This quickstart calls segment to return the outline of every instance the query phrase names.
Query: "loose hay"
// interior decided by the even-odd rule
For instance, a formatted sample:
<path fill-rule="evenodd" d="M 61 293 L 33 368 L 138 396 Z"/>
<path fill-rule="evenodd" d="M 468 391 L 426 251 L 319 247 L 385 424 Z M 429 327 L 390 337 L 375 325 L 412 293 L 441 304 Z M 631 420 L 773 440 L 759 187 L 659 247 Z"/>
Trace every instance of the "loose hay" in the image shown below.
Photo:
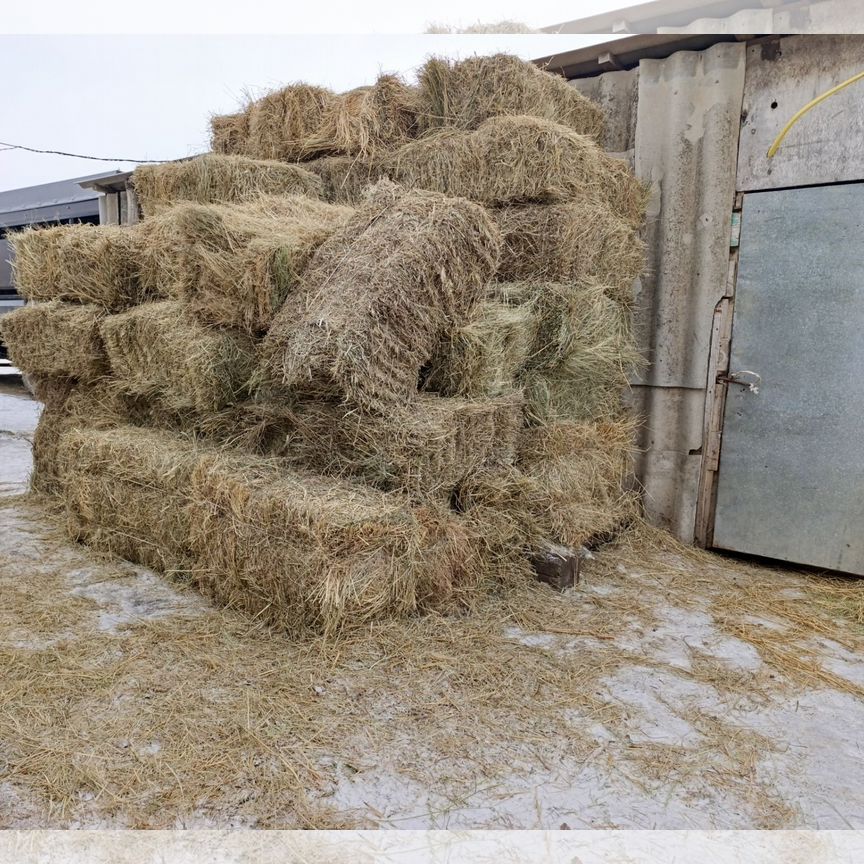
<path fill-rule="evenodd" d="M 640 225 L 644 215 L 646 191 L 622 160 L 612 159 L 590 138 L 549 120 L 523 116 L 489 118 L 471 133 L 446 128 L 430 133 L 400 148 L 382 161 L 381 169 L 387 176 L 409 188 L 427 189 L 492 205 L 515 203 L 573 201 L 592 207 L 604 207 L 634 227 Z"/>
<path fill-rule="evenodd" d="M 266 330 L 288 294 L 293 289 L 317 247 L 354 214 L 352 209 L 329 204 L 300 195 L 266 196 L 241 205 L 206 205 L 187 203 L 170 208 L 142 225 L 150 234 L 153 241 L 144 262 L 144 277 L 157 291 L 184 298 L 190 311 L 207 324 L 238 328 L 252 334 Z"/>
<path fill-rule="evenodd" d="M 347 399 L 363 409 L 387 411 L 390 407 L 410 401 L 417 392 L 420 369 L 431 356 L 444 332 L 464 321 L 497 265 L 500 239 L 486 212 L 474 204 L 423 191 L 407 192 L 382 181 L 349 225 L 320 247 L 305 277 L 302 303 L 288 303 L 276 317 L 263 345 L 264 376 L 275 385 L 294 391 Z"/>
<path fill-rule="evenodd" d="M 276 195 L 300 194 L 315 198 L 321 197 L 321 182 L 318 177 L 300 166 L 269 160 L 256 160 L 237 155 L 209 154 L 192 159 L 138 167 L 132 175 L 132 183 L 144 215 L 150 216 L 173 204 L 183 201 L 199 203 L 237 203 L 252 200 L 263 194 Z"/>
<path fill-rule="evenodd" d="M 502 256 L 497 277 L 502 281 L 534 280 L 546 282 L 595 281 L 610 287 L 611 295 L 620 302 L 632 301 L 633 284 L 644 268 L 644 244 L 626 222 L 608 212 L 605 207 L 593 207 L 578 203 L 568 202 L 543 205 L 527 205 L 498 208 L 491 211 L 503 237 Z"/>
<path fill-rule="evenodd" d="M 512 55 L 498 54 L 490 56 L 477 56 L 456 62 L 443 58 L 431 58 L 421 69 L 418 76 L 422 109 L 421 122 L 424 129 L 448 126 L 464 129 L 474 129 L 491 117 L 506 115 L 528 115 L 556 122 L 599 141 L 603 135 L 604 119 L 601 109 L 564 80 Z"/>
<path fill-rule="evenodd" d="M 202 457 L 192 476 L 190 509 L 193 548 L 198 559 L 194 578 L 203 591 L 230 608 L 237 608 L 292 634 L 316 630 L 331 636 L 347 625 L 359 626 L 381 617 L 402 616 L 447 600 L 468 576 L 472 545 L 453 517 L 432 508 L 410 510 L 400 498 L 357 485 L 290 470 L 255 458 L 218 454 Z"/>
<path fill-rule="evenodd" d="M 68 533 L 72 537 L 96 548 L 163 572 L 186 574 L 190 568 L 190 522 L 186 507 L 191 473 L 199 457 L 196 447 L 170 433 L 127 426 L 107 430 L 71 429 L 61 436 L 58 454 L 64 484 Z"/>
<path fill-rule="evenodd" d="M 304 151 L 305 156 L 328 154 L 371 157 L 384 150 L 392 149 L 405 143 L 415 135 L 419 105 L 416 89 L 407 85 L 395 75 L 381 75 L 372 87 L 360 88 L 340 95 L 324 109 L 319 128 L 305 140 Z"/>
<path fill-rule="evenodd" d="M 385 417 L 365 415 L 344 406 L 320 402 L 300 402 L 290 405 L 252 401 L 203 419 L 194 429 L 199 434 L 229 446 L 264 455 L 281 457 L 293 464 L 329 476 L 355 476 L 382 490 L 406 492 L 418 498 L 447 497 L 469 473 L 491 465 L 511 464 L 515 461 L 518 435 L 522 424 L 522 400 L 514 395 L 479 401 L 422 395 L 408 408 L 395 408 Z"/>
<path fill-rule="evenodd" d="M 255 345 L 249 337 L 237 331 L 217 330 L 205 327 L 192 316 L 180 301 L 164 301 L 143 305 L 103 320 L 101 330 L 112 370 L 120 386 L 127 392 L 153 399 L 169 411 L 213 411 L 243 399 L 247 395 L 249 379 L 255 364 Z"/>
<path fill-rule="evenodd" d="M 100 322 L 105 314 L 101 307 L 90 304 L 86 305 L 53 301 L 44 303 L 29 303 L 0 318 L 0 330 L 14 365 L 25 373 L 32 375 L 71 377 L 87 380 L 99 377 L 107 372 L 106 356 L 99 329 Z"/>
<path fill-rule="evenodd" d="M 8 235 L 14 255 L 13 262 L 14 281 L 18 291 L 30 301 L 60 300 L 96 304 L 110 310 L 120 310 L 147 299 L 138 279 L 139 236 L 133 228 L 116 226 L 79 224 L 25 229 Z"/>
<path fill-rule="evenodd" d="M 242 154 L 249 134 L 249 119 L 248 114 L 245 110 L 233 114 L 223 115 L 213 115 L 210 122 L 211 126 L 211 147 L 214 152 L 222 155 Z"/>

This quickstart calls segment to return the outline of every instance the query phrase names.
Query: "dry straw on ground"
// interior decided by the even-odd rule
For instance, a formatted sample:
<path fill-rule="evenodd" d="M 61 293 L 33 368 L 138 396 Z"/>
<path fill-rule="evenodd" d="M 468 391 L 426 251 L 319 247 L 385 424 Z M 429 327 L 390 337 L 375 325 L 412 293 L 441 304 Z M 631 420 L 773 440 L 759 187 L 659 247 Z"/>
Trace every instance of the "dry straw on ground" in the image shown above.
<path fill-rule="evenodd" d="M 514 395 L 482 400 L 453 399 L 423 394 L 409 408 L 395 408 L 385 417 L 365 415 L 345 406 L 321 402 L 298 402 L 290 405 L 277 402 L 248 402 L 203 419 L 193 427 L 196 433 L 225 445 L 264 455 L 284 457 L 289 463 L 329 476 L 356 476 L 364 482 L 387 491 L 404 491 L 419 498 L 446 497 L 472 471 L 494 464 L 509 464 L 515 460 L 518 434 L 522 424 L 522 401 Z"/>
<path fill-rule="evenodd" d="M 112 371 L 119 385 L 127 392 L 152 399 L 170 411 L 212 411 L 241 400 L 247 395 L 248 384 L 256 360 L 255 344 L 242 332 L 210 329 L 199 323 L 179 301 L 161 301 L 140 306 L 103 320 L 101 330 Z"/>
<path fill-rule="evenodd" d="M 129 426 L 105 430 L 73 428 L 63 433 L 59 442 L 58 459 L 63 485 L 69 535 L 95 548 L 165 572 L 180 574 L 190 570 L 189 544 L 190 524 L 186 508 L 191 473 L 198 461 L 198 452 L 193 445 L 166 432 Z"/>
<path fill-rule="evenodd" d="M 422 108 L 421 123 L 424 130 L 445 126 L 472 130 L 491 117 L 513 115 L 528 115 L 554 121 L 599 141 L 604 130 L 604 118 L 601 109 L 564 80 L 512 55 L 498 54 L 489 56 L 477 56 L 459 61 L 431 57 L 421 69 L 418 76 Z"/>
<path fill-rule="evenodd" d="M 0 318 L 0 331 L 13 363 L 23 372 L 34 375 L 69 377 L 91 379 L 99 377 L 107 371 L 105 351 L 98 326 L 105 315 L 104 309 L 98 306 L 53 301 L 44 303 L 30 303 Z"/>
<path fill-rule="evenodd" d="M 415 135 L 419 103 L 416 89 L 407 85 L 395 75 L 381 75 L 372 87 L 363 87 L 338 96 L 323 112 L 320 127 L 308 137 L 305 143 L 305 156 L 316 156 L 324 154 L 371 157 L 381 152 L 400 146 Z"/>
<path fill-rule="evenodd" d="M 255 457 L 217 454 L 202 457 L 192 475 L 190 510 L 193 549 L 196 555 L 195 581 L 203 591 L 230 608 L 241 609 L 256 618 L 295 634 L 311 630 L 333 635 L 345 626 L 359 627 L 383 616 L 400 616 L 450 600 L 462 583 L 477 577 L 471 570 L 472 544 L 453 517 L 444 511 L 430 508 L 410 509 L 402 498 L 343 481 L 300 472 Z"/>
<path fill-rule="evenodd" d="M 526 116 L 489 118 L 471 133 L 446 128 L 426 135 L 404 146 L 382 161 L 382 171 L 393 180 L 411 188 L 427 189 L 492 205 L 512 203 L 574 201 L 593 207 L 603 207 L 630 224 L 638 226 L 644 217 L 646 191 L 623 161 L 611 158 L 590 138 L 552 121 Z"/>
<path fill-rule="evenodd" d="M 207 154 L 193 159 L 143 166 L 136 169 L 132 177 L 132 183 L 145 216 L 150 216 L 169 206 L 181 201 L 200 203 L 237 203 L 251 200 L 263 194 L 279 195 L 300 194 L 315 198 L 321 197 L 321 182 L 319 178 L 302 167 L 272 160 L 257 160 L 236 155 Z"/>
<path fill-rule="evenodd" d="M 296 285 L 311 256 L 321 243 L 352 216 L 353 210 L 298 195 L 261 197 L 241 205 L 178 204 L 141 225 L 152 241 L 142 262 L 145 280 L 161 293 L 183 298 L 191 312 L 206 324 L 239 328 L 253 335 L 266 330 L 288 294 Z"/>
<path fill-rule="evenodd" d="M 393 184 L 380 182 L 353 220 L 319 248 L 305 277 L 301 303 L 288 302 L 275 319 L 262 347 L 267 379 L 278 387 L 348 401 L 364 409 L 386 411 L 394 405 L 409 402 L 417 392 L 421 367 L 430 358 L 443 333 L 464 321 L 497 266 L 500 238 L 486 213 L 474 204 L 423 191 L 406 192 Z"/>
<path fill-rule="evenodd" d="M 610 213 L 606 207 L 567 202 L 555 204 L 514 206 L 498 208 L 491 211 L 502 234 L 503 244 L 498 276 L 501 281 L 524 281 L 563 282 L 592 280 L 610 287 L 612 296 L 620 302 L 632 301 L 633 284 L 644 268 L 644 244 L 627 223 Z"/>
<path fill-rule="evenodd" d="M 14 253 L 13 264 L 15 285 L 20 294 L 32 301 L 62 300 L 96 304 L 111 310 L 120 310 L 147 299 L 138 279 L 139 238 L 134 229 L 119 226 L 78 224 L 40 228 L 33 228 L 10 234 L 9 239 Z"/>

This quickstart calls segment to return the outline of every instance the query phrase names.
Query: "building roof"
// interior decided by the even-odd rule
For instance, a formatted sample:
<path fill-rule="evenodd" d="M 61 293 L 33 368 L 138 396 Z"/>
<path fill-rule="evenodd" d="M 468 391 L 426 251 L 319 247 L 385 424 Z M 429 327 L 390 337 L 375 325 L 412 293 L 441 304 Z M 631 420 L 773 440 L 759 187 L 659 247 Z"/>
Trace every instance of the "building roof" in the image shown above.
<path fill-rule="evenodd" d="M 725 18 L 750 7 L 768 7 L 773 8 L 792 5 L 800 5 L 800 0 L 652 0 L 632 6 L 558 24 L 543 28 L 544 32 L 555 33 L 605 34 L 614 33 L 656 34 L 660 27 L 680 27 L 688 25 L 698 18 Z"/>
<path fill-rule="evenodd" d="M 0 227 L 9 227 L 25 225 L 40 222 L 53 222 L 98 213 L 98 205 L 99 191 L 93 188 L 82 188 L 82 183 L 108 178 L 123 172 L 113 171 L 0 192 Z"/>
<path fill-rule="evenodd" d="M 663 59 L 683 50 L 701 51 L 718 42 L 736 40 L 736 35 L 712 34 L 682 35 L 645 34 L 630 36 L 535 59 L 534 63 L 550 72 L 560 74 L 569 79 L 592 76 L 612 70 L 633 68 L 643 59 Z"/>

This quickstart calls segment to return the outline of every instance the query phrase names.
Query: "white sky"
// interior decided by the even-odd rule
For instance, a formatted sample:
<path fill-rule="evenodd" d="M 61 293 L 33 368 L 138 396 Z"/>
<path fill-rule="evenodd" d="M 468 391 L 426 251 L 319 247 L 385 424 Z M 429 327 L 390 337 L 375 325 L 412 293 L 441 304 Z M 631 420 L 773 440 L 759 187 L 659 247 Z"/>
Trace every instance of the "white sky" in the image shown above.
<path fill-rule="evenodd" d="M 456 25 L 514 19 L 536 28 L 631 4 L 609 0 L 562 3 L 545 0 L 464 0 L 440 0 L 428 8 L 420 4 L 351 3 L 335 0 L 319 3 L 265 3 L 260 0 L 216 0 L 203 6 L 179 0 L 129 4 L 92 0 L 88 3 L 35 1 L 4 4 L 0 17 L 0 80 L 4 81 L 0 129 L 0 141 L 85 154 L 155 160 L 187 156 L 208 149 L 208 115 L 235 110 L 246 90 L 258 92 L 300 79 L 342 90 L 370 82 L 382 71 L 403 73 L 408 79 L 429 54 L 461 56 L 507 50 L 529 60 L 604 40 L 603 36 L 545 35 L 432 36 L 419 34 L 432 22 Z M 0 191 L 134 166 L 115 160 L 101 162 L 0 149 Z M 147 32 L 196 35 L 139 35 L 143 27 Z M 284 35 L 213 35 L 233 32 Z"/>

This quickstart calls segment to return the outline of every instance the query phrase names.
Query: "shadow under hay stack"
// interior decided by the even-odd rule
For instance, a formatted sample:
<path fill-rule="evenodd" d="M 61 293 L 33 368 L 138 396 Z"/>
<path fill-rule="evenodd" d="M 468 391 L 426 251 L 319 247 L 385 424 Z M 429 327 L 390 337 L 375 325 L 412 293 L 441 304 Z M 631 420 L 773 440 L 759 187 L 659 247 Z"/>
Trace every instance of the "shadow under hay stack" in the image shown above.
<path fill-rule="evenodd" d="M 137 169 L 132 180 L 146 218 L 131 228 L 67 226 L 12 236 L 19 287 L 33 303 L 3 319 L 3 335 L 19 368 L 34 375 L 45 406 L 34 443 L 33 489 L 64 501 L 70 535 L 107 552 L 189 579 L 213 599 L 295 633 L 338 633 L 383 617 L 471 605 L 473 597 L 532 572 L 560 588 L 574 581 L 580 547 L 611 535 L 637 512 L 638 498 L 627 486 L 634 424 L 621 405 L 629 367 L 639 361 L 630 336 L 631 284 L 641 271 L 645 191 L 625 165 L 599 149 L 603 114 L 567 83 L 513 57 L 497 56 L 456 62 L 429 60 L 413 88 L 392 75 L 343 95 L 305 84 L 284 88 L 212 121 L 212 155 Z"/>

